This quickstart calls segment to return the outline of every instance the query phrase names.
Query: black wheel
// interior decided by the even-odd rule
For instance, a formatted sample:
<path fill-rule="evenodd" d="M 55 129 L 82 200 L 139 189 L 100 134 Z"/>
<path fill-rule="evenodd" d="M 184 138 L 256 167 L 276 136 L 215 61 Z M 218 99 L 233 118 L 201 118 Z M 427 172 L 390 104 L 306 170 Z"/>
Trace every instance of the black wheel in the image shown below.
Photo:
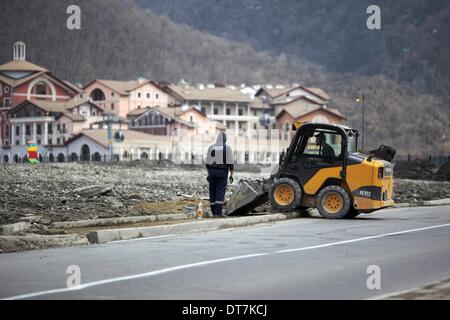
<path fill-rule="evenodd" d="M 352 207 L 353 208 L 350 208 L 349 212 L 346 214 L 344 218 L 347 219 L 352 219 L 358 216 L 362 212 L 360 212 L 356 209 Z"/>
<path fill-rule="evenodd" d="M 273 183 L 270 188 L 269 192 L 269 196 L 273 209 L 282 212 L 290 212 L 297 208 L 301 204 L 302 193 L 301 189 L 298 183 L 292 179 L 288 178 L 280 178 Z"/>
<path fill-rule="evenodd" d="M 339 186 L 334 185 L 323 188 L 319 193 L 317 197 L 317 208 L 321 216 L 328 219 L 341 219 L 345 217 L 349 212 L 351 205 L 351 201 L 350 197 L 345 189 Z"/>

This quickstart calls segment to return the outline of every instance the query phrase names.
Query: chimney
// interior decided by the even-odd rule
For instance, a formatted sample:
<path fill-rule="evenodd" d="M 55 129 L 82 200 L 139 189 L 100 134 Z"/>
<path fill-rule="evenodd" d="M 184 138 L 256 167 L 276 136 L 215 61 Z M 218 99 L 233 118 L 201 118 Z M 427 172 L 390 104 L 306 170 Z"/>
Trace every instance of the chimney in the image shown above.
<path fill-rule="evenodd" d="M 24 42 L 18 41 L 13 44 L 13 60 L 16 61 L 21 61 L 26 60 L 26 47 Z"/>

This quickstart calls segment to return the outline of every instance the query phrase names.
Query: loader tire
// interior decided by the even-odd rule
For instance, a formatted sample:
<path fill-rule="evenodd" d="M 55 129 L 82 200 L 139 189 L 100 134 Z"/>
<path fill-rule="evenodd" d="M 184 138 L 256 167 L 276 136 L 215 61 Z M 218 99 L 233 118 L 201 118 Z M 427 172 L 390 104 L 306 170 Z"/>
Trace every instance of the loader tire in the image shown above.
<path fill-rule="evenodd" d="M 300 205 L 302 197 L 302 191 L 298 183 L 292 179 L 288 178 L 280 178 L 273 183 L 270 188 L 269 193 L 269 198 L 271 202 L 273 209 L 280 212 L 290 212 L 296 209 Z"/>
<path fill-rule="evenodd" d="M 330 186 L 326 187 L 320 191 L 317 197 L 317 208 L 321 216 L 328 219 L 341 219 L 346 217 L 350 210 L 351 206 L 351 201 L 350 197 L 345 189 L 339 186 L 335 185 Z"/>

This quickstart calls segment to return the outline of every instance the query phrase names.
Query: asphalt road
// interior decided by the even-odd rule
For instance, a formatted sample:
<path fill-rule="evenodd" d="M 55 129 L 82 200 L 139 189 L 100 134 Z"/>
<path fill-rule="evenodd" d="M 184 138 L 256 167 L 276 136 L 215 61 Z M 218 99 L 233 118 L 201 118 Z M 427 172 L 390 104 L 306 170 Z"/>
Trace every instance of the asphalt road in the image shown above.
<path fill-rule="evenodd" d="M 319 218 L 304 218 L 251 227 L 160 238 L 134 240 L 100 245 L 42 250 L 0 255 L 0 298 L 63 299 L 365 299 L 413 288 L 450 277 L 450 207 L 439 207 L 388 209 L 369 215 L 363 215 L 354 220 L 327 220 Z M 67 268 L 72 265 L 80 266 L 81 287 L 67 289 Z M 368 276 L 367 268 L 373 265 L 380 267 L 381 289 L 367 289 Z"/>

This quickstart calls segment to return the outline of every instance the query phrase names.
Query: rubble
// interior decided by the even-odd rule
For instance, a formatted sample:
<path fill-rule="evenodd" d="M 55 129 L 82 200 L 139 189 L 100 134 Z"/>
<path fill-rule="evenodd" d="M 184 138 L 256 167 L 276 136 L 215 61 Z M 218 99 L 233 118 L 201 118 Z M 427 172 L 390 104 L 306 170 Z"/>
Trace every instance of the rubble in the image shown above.
<path fill-rule="evenodd" d="M 106 194 L 113 189 L 114 186 L 110 184 L 106 185 L 95 185 L 84 187 L 78 188 L 74 190 L 73 191 L 74 194 L 89 198 L 91 198 L 97 196 Z M 65 203 L 63 198 L 62 204 L 63 203 Z"/>
<path fill-rule="evenodd" d="M 157 162 L 147 161 L 134 161 L 122 163 L 71 163 L 30 165 L 26 164 L 0 165 L 0 225 L 21 222 L 36 223 L 35 230 L 41 229 L 45 234 L 45 226 L 57 221 L 70 221 L 148 215 L 183 213 L 189 215 L 196 211 L 198 203 L 203 200 L 203 209 L 208 212 L 207 200 L 209 196 L 206 178 L 207 174 L 203 165 L 190 165 L 178 166 L 166 161 Z M 401 202 L 428 201 L 450 197 L 450 181 L 430 181 L 399 179 L 395 171 L 394 201 Z M 236 183 L 228 187 L 226 199 L 233 192 L 240 179 L 258 180 L 270 177 L 270 169 L 262 167 L 264 172 L 235 172 Z M 256 208 L 253 212 L 270 212 L 270 204 Z M 88 189 L 98 194 L 88 193 Z M 250 171 L 256 171 L 254 167 Z"/>
<path fill-rule="evenodd" d="M 18 164 L 0 165 L 0 225 L 22 221 L 46 224 L 57 221 L 69 221 L 155 214 L 160 213 L 187 213 L 185 205 L 196 206 L 201 199 L 208 199 L 208 187 L 206 179 L 206 171 L 203 165 L 175 165 L 167 161 L 147 161 L 140 160 L 120 163 L 63 163 L 31 165 L 27 164 Z M 237 177 L 251 178 L 263 174 L 243 172 L 236 172 Z M 162 201 L 170 201 L 162 205 L 157 204 Z M 193 202 L 186 203 L 184 199 L 191 199 Z M 156 203 L 153 208 L 149 203 Z"/>

